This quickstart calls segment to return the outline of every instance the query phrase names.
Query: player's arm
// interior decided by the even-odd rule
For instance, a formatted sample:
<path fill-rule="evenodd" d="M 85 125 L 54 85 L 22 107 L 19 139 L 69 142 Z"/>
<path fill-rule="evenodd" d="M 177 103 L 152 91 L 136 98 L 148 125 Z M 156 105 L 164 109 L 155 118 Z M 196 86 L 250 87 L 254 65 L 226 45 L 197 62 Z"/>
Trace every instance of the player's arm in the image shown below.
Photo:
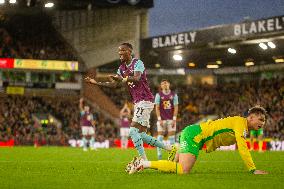
<path fill-rule="evenodd" d="M 83 100 L 84 102 L 83 98 L 80 98 L 79 105 L 80 110 L 81 112 L 84 111 L 83 106 Z"/>
<path fill-rule="evenodd" d="M 251 155 L 247 147 L 246 141 L 244 136 L 241 134 L 237 132 L 236 131 L 235 135 L 238 148 L 240 154 L 243 160 L 250 172 L 252 172 L 256 170 L 256 168 L 251 156 Z"/>
<path fill-rule="evenodd" d="M 96 125 L 96 119 L 95 121 L 94 116 L 95 115 L 91 114 L 91 122 L 93 127 L 97 126 Z"/>
<path fill-rule="evenodd" d="M 111 80 L 110 82 L 98 82 L 94 79 L 89 77 L 87 77 L 83 80 L 85 80 L 85 82 L 96 85 L 106 87 L 112 88 L 116 88 L 118 86 L 118 82 L 112 79 Z M 115 76 L 110 76 L 110 78 L 111 78 Z"/>
<path fill-rule="evenodd" d="M 159 121 L 161 121 L 160 108 L 160 96 L 158 92 L 155 97 L 155 109 L 158 122 Z"/>
<path fill-rule="evenodd" d="M 265 171 L 260 170 L 256 170 L 256 168 L 246 143 L 245 137 L 241 134 L 237 132 L 236 134 L 235 134 L 238 147 L 239 152 L 249 171 L 254 174 L 267 174 L 267 172 Z"/>
<path fill-rule="evenodd" d="M 178 98 L 177 94 L 175 94 L 174 99 L 174 107 L 173 120 L 176 121 L 178 112 Z"/>
<path fill-rule="evenodd" d="M 134 71 L 134 76 L 129 76 L 123 77 L 119 75 L 116 75 L 110 76 L 114 81 L 126 83 L 127 82 L 138 82 L 140 80 L 142 73 L 139 71 Z"/>
<path fill-rule="evenodd" d="M 235 136 L 239 152 L 241 156 L 249 171 L 254 174 L 268 174 L 264 171 L 256 170 L 256 168 L 251 156 L 250 152 L 247 146 L 245 135 L 246 130 L 245 132 L 246 125 L 243 119 L 243 118 L 238 117 L 234 119 L 233 129 L 235 133 Z"/>

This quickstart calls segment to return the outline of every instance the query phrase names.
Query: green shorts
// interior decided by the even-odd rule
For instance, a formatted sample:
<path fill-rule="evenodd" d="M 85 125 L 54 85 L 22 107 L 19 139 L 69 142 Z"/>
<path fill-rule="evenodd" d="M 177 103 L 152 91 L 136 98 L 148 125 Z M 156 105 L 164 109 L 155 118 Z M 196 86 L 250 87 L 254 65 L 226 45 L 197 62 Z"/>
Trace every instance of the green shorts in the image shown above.
<path fill-rule="evenodd" d="M 257 136 L 255 137 L 262 135 L 263 135 L 263 128 L 256 130 L 250 130 L 250 135 L 253 136 Z"/>
<path fill-rule="evenodd" d="M 194 138 L 202 132 L 200 125 L 196 124 L 197 125 L 190 125 L 185 128 L 182 132 L 180 136 L 180 146 L 179 153 L 190 153 L 196 156 L 196 158 L 197 158 L 199 154 L 199 150 L 202 149 L 204 142 L 202 141 L 198 143 L 194 141 Z"/>

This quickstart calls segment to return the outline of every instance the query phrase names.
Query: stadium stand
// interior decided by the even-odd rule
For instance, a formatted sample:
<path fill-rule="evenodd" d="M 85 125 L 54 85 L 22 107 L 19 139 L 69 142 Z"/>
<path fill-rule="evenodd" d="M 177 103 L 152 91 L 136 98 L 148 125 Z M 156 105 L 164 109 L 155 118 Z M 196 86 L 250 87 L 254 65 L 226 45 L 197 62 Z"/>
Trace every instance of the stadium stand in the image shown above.
<path fill-rule="evenodd" d="M 282 139 L 284 138 L 284 114 L 283 110 L 284 102 L 284 79 L 276 78 L 268 80 L 266 79 L 259 81 L 255 80 L 241 83 L 232 82 L 215 86 L 206 84 L 202 85 L 186 85 L 186 84 L 177 86 L 177 91 L 180 98 L 180 107 L 178 124 L 180 130 L 184 128 L 187 125 L 195 123 L 199 120 L 209 115 L 217 115 L 217 117 L 224 117 L 232 115 L 244 115 L 247 110 L 248 106 L 254 106 L 255 104 L 259 104 L 266 108 L 268 112 L 268 118 L 266 126 L 264 130 L 266 138 L 267 137 Z M 125 94 L 124 89 L 119 88 L 115 90 L 104 89 L 104 92 L 111 97 L 114 102 L 119 105 L 123 104 L 125 99 L 116 94 Z M 153 120 L 152 125 L 155 124 Z"/>
<path fill-rule="evenodd" d="M 70 46 L 63 41 L 61 37 L 56 31 L 52 25 L 50 18 L 46 15 L 42 14 L 33 15 L 23 14 L 13 14 L 11 15 L 5 15 L 3 19 L 0 23 L 0 40 L 1 44 L 0 51 L 0 57 L 7 58 L 15 58 L 51 60 L 70 60 L 74 61 L 78 59 L 74 54 L 74 53 Z"/>
<path fill-rule="evenodd" d="M 68 139 L 80 139 L 81 130 L 79 124 L 79 97 L 74 97 L 70 98 L 40 97 L 7 95 L 1 95 L 0 100 L 1 105 L 0 112 L 0 131 L 1 129 L 0 141 L 7 141 L 11 139 L 14 139 L 16 145 L 68 145 Z M 101 114 L 96 111 L 94 111 L 97 123 L 97 141 L 103 141 L 107 138 L 112 143 L 118 136 L 118 129 L 111 120 L 106 118 Z M 47 123 L 38 122 L 35 118 L 39 114 L 51 114 L 62 123 L 59 126 L 52 122 L 45 122 Z"/>

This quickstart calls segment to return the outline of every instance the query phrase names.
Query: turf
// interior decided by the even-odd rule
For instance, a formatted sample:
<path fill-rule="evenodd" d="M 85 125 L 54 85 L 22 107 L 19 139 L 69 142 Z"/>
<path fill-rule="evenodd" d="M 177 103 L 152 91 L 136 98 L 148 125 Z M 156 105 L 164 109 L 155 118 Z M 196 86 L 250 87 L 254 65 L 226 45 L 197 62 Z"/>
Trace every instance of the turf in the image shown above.
<path fill-rule="evenodd" d="M 159 172 L 155 170 L 148 170 L 132 175 L 128 175 L 124 170 L 126 163 L 136 155 L 136 151 L 132 149 L 127 150 L 113 149 L 100 149 L 96 151 L 83 152 L 82 149 L 76 148 L 54 147 L 43 147 L 39 148 L 27 147 L 16 147 L 12 148 L 0 148 L 0 189 L 13 188 L 27 189 L 36 188 L 74 188 L 78 189 L 93 188 L 119 188 L 144 189 L 157 188 L 161 189 L 170 188 L 250 188 L 274 188 L 284 188 L 284 152 L 266 152 L 264 153 L 252 152 L 252 155 L 258 168 L 269 171 L 269 175 L 253 175 L 247 172 L 241 159 L 238 152 L 219 151 L 208 154 L 201 153 L 197 162 L 190 175 L 178 175 Z M 148 158 L 155 160 L 157 155 L 155 150 L 147 150 Z"/>

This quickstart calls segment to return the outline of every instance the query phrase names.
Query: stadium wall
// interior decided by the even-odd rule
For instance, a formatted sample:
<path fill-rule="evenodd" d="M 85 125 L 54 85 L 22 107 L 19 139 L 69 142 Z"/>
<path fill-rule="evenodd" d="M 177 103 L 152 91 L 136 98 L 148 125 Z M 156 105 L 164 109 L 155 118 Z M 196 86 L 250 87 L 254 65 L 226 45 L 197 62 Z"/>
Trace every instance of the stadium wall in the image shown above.
<path fill-rule="evenodd" d="M 52 16 L 54 25 L 66 40 L 75 48 L 86 64 L 87 68 L 95 67 L 114 61 L 118 59 L 117 52 L 117 48 L 121 42 L 129 42 L 133 44 L 135 53 L 139 58 L 139 53 L 140 39 L 148 36 L 148 20 L 147 9 L 141 8 L 140 9 L 131 7 L 113 7 L 115 8 L 88 10 L 56 11 Z"/>

